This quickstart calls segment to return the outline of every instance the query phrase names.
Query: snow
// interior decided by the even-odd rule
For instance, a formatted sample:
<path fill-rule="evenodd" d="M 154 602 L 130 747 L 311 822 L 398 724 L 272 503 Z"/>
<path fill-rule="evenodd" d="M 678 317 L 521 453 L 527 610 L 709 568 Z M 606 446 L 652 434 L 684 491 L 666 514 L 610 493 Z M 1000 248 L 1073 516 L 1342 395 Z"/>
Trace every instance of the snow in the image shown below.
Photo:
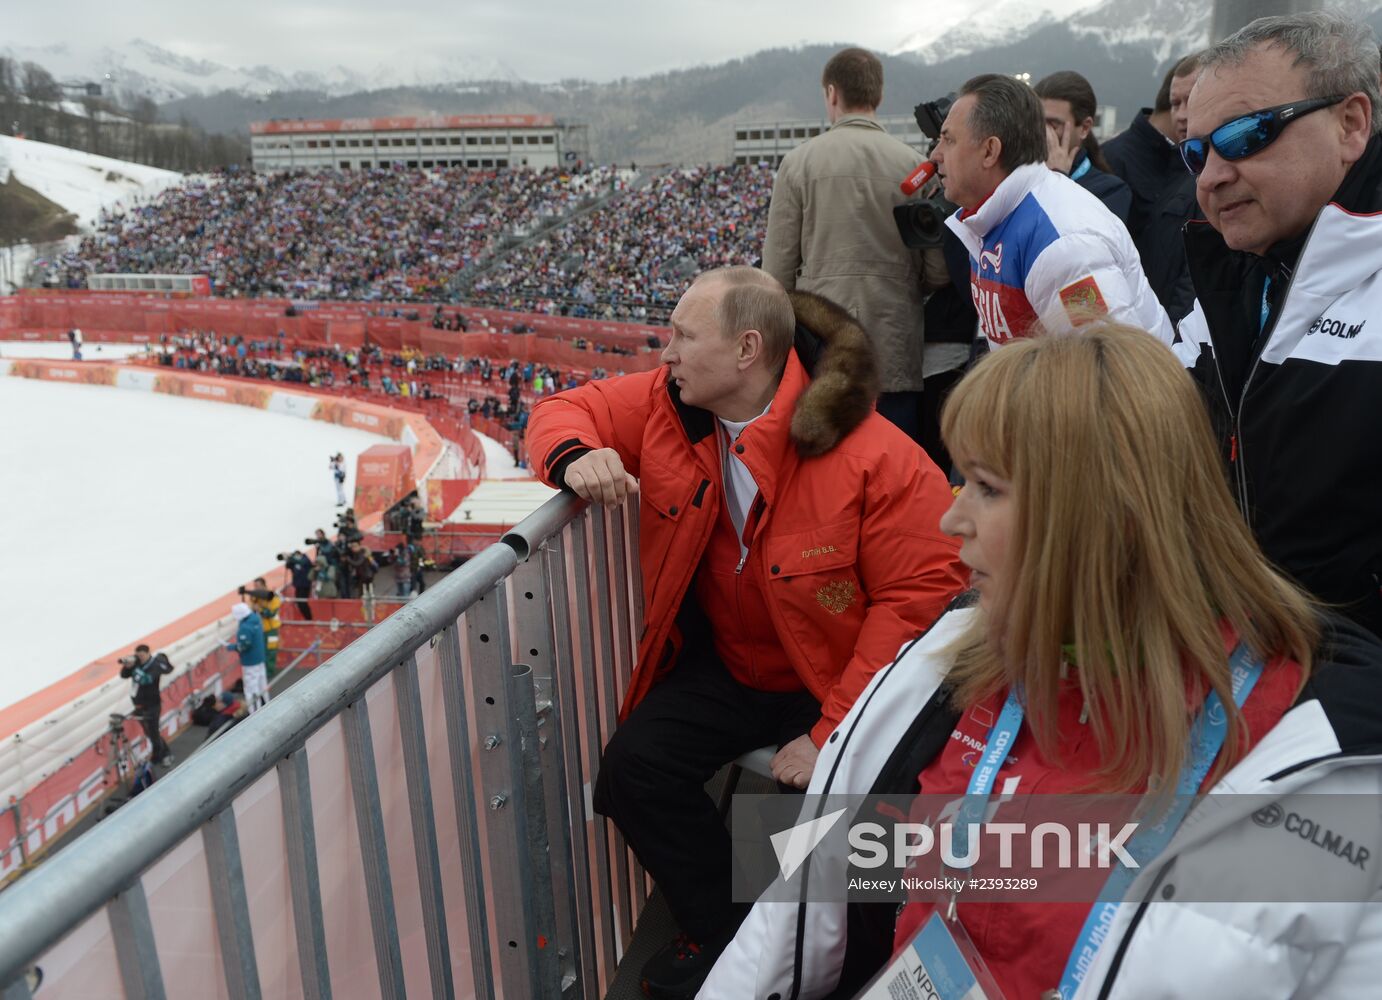
<path fill-rule="evenodd" d="M 35 248 L 27 243 L 0 247 L 0 295 L 9 295 L 22 286 L 24 277 L 37 252 Z"/>
<path fill-rule="evenodd" d="M 534 479 L 516 480 L 486 480 L 480 482 L 475 489 L 448 518 L 448 522 L 511 526 L 518 523 L 559 492 Z"/>
<path fill-rule="evenodd" d="M 474 432 L 483 447 L 486 459 L 485 479 L 520 479 L 533 478 L 530 470 L 518 468 L 515 464 L 512 454 L 506 446 L 500 442 L 477 432 Z"/>
<path fill-rule="evenodd" d="M 82 227 L 91 228 L 103 208 L 130 204 L 138 200 L 149 200 L 166 189 L 182 182 L 184 176 L 176 172 L 83 152 L 65 147 L 0 135 L 0 161 L 7 161 L 13 174 L 18 181 L 74 214 Z"/>
<path fill-rule="evenodd" d="M 0 358 L 54 360 L 71 360 L 71 345 L 67 342 L 42 341 L 34 342 L 0 341 Z M 140 344 L 121 344 L 85 342 L 82 349 L 84 361 L 111 361 L 144 354 L 147 346 Z"/>
<path fill-rule="evenodd" d="M 436 86 L 476 80 L 520 80 L 512 68 L 494 57 L 461 55 L 445 44 L 385 49 L 371 46 L 373 59 L 354 66 L 338 65 L 282 71 L 267 66 L 231 67 L 208 60 L 186 57 L 140 38 L 113 45 L 85 46 L 66 42 L 50 46 L 0 45 L 0 53 L 21 62 L 34 61 L 59 79 L 91 80 L 120 95 L 146 94 L 160 104 L 194 95 L 209 95 L 228 90 L 247 96 L 266 97 L 276 91 L 317 90 L 335 96 L 402 86 Z"/>
<path fill-rule="evenodd" d="M 1104 0 L 999 0 L 979 7 L 958 4 L 947 7 L 925 7 L 923 27 L 905 37 L 893 50 L 893 54 L 915 53 L 931 63 L 954 58 L 1022 37 L 1042 23 L 1064 21 L 1099 6 Z"/>
<path fill-rule="evenodd" d="M 330 530 L 336 510 L 327 457 L 337 451 L 345 452 L 353 490 L 354 455 L 386 439 L 360 431 L 236 406 L 132 391 L 0 377 L 0 428 L 0 468 L 6 469 L 5 489 L 0 490 L 0 546 L 7 572 L 0 576 L 0 605 L 6 612 L 0 636 L 0 707 L 6 706 L 180 618 L 275 565 L 275 554 L 301 545 L 317 526 Z"/>

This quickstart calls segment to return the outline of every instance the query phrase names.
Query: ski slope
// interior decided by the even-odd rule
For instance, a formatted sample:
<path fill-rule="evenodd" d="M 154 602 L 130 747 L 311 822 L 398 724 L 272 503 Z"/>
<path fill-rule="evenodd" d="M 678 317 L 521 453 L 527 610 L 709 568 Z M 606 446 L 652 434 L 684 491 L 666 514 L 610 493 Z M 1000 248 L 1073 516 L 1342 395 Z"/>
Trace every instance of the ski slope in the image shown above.
<path fill-rule="evenodd" d="M 72 352 L 70 343 L 53 341 L 0 341 L 0 358 L 17 359 L 61 360 L 71 359 Z M 86 342 L 82 347 L 83 361 L 114 361 L 145 354 L 147 347 L 142 344 L 121 344 L 98 342 Z"/>
<path fill-rule="evenodd" d="M 473 431 L 476 437 L 480 442 L 484 451 L 486 462 L 485 479 L 523 479 L 534 478 L 530 470 L 517 467 L 512 454 L 504 444 L 490 437 Z"/>
<path fill-rule="evenodd" d="M 176 172 L 92 154 L 50 144 L 0 135 L 0 161 L 5 161 L 16 180 L 75 215 L 81 229 L 90 231 L 102 209 L 150 200 L 164 190 L 181 182 L 184 176 Z"/>
<path fill-rule="evenodd" d="M 189 613 L 275 565 L 275 554 L 301 545 L 317 526 L 330 530 L 337 510 L 327 457 L 344 451 L 353 491 L 356 454 L 385 439 L 364 432 L 242 407 L 148 393 L 0 376 L 0 468 L 8 469 L 0 496 L 0 551 L 5 554 L 0 592 L 5 624 L 0 636 L 0 707 L 5 707 Z"/>

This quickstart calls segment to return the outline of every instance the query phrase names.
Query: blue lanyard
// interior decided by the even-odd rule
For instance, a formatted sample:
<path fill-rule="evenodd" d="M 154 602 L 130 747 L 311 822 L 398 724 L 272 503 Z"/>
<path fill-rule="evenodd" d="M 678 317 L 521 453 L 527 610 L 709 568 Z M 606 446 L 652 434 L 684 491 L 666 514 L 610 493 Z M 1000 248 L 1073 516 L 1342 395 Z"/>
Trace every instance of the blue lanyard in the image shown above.
<path fill-rule="evenodd" d="M 1078 167 L 1073 170 L 1069 176 L 1073 180 L 1078 181 L 1090 170 L 1092 165 L 1090 160 L 1086 155 Z"/>
<path fill-rule="evenodd" d="M 1160 855 L 1178 830 L 1225 740 L 1227 732 L 1227 715 L 1217 692 L 1211 692 L 1191 732 L 1191 755 L 1179 777 L 1174 805 L 1157 825 L 1140 829 L 1124 848 L 1138 861 L 1139 869 L 1131 869 L 1121 864 L 1114 868 L 1104 888 L 1085 921 L 1061 978 L 1059 992 L 1063 1000 L 1071 1000 L 1088 972 L 1127 890 L 1139 872 Z M 1253 660 L 1249 651 L 1240 643 L 1230 660 L 1232 694 L 1236 704 L 1241 708 L 1263 672 L 1263 664 Z"/>
<path fill-rule="evenodd" d="M 1259 333 L 1264 329 L 1269 317 L 1270 313 L 1269 293 L 1272 281 L 1270 276 L 1265 278 L 1262 294 L 1260 314 Z"/>
<path fill-rule="evenodd" d="M 1227 716 L 1217 692 L 1211 692 L 1191 732 L 1191 755 L 1179 777 L 1174 807 L 1154 826 L 1140 829 L 1124 848 L 1137 861 L 1139 868 L 1115 867 L 1083 925 L 1062 976 L 1059 989 L 1062 1000 L 1071 1000 L 1089 969 L 1117 909 L 1137 873 L 1161 853 L 1177 831 L 1227 736 Z M 988 735 L 984 753 L 975 770 L 953 825 L 955 852 L 966 854 L 969 824 L 981 824 L 1000 768 L 1020 730 L 1025 714 L 1018 690 L 1010 689 L 1001 713 Z M 1240 644 L 1230 659 L 1232 695 L 1240 708 L 1262 674 L 1263 665 L 1253 660 L 1248 649 Z"/>

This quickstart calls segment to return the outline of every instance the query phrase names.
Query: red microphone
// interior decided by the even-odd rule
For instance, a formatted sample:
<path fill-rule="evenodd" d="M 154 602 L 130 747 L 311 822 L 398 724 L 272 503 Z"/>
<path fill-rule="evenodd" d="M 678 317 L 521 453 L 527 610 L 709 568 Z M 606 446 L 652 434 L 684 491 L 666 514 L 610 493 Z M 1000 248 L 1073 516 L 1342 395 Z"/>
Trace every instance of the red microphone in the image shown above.
<path fill-rule="evenodd" d="M 900 187 L 903 194 L 910 197 L 918 191 L 935 176 L 937 167 L 933 162 L 928 160 L 923 162 L 901 182 Z"/>

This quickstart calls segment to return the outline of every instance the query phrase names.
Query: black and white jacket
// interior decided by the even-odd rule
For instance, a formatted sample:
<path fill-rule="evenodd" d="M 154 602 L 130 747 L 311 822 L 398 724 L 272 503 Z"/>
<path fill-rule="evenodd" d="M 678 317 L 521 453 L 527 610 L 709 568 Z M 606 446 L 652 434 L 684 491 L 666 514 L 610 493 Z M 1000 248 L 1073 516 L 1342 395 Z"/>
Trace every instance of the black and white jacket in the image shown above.
<path fill-rule="evenodd" d="M 1332 620 L 1318 662 L 1298 701 L 1190 814 L 1160 859 L 1137 877 L 1074 1000 L 1149 1000 L 1172 997 L 1275 998 L 1352 998 L 1376 995 L 1382 960 L 1382 735 L 1382 641 L 1344 619 Z M 874 678 L 821 751 L 800 822 L 809 821 L 815 795 L 916 792 L 915 776 L 946 744 L 958 718 L 943 684 L 955 640 L 966 630 L 974 611 L 951 610 Z M 893 906 L 820 902 L 771 902 L 759 900 L 700 992 L 699 1000 L 814 1000 L 849 996 L 890 954 Z M 1361 813 L 1371 817 L 1348 830 L 1356 855 L 1346 859 L 1256 815 L 1268 795 L 1286 815 L 1311 811 L 1310 795 L 1363 795 Z M 1199 903 L 1177 898 L 1177 887 L 1213 880 L 1220 887 L 1242 886 L 1245 901 L 1259 888 L 1264 856 L 1317 890 L 1327 883 L 1333 902 L 1273 902 Z M 819 848 L 806 862 L 816 878 L 840 878 L 845 859 Z"/>
<path fill-rule="evenodd" d="M 1382 635 L 1382 314 L 1382 137 L 1375 136 L 1331 203 L 1321 211 L 1307 237 L 1272 249 L 1265 258 L 1232 251 L 1206 222 L 1186 226 L 1186 247 L 1197 298 L 1195 309 L 1179 324 L 1177 352 L 1203 389 L 1239 505 L 1267 556 L 1318 597 L 1344 606 L 1344 614 Z M 1271 316 L 1258 331 L 1265 277 L 1271 275 Z"/>

